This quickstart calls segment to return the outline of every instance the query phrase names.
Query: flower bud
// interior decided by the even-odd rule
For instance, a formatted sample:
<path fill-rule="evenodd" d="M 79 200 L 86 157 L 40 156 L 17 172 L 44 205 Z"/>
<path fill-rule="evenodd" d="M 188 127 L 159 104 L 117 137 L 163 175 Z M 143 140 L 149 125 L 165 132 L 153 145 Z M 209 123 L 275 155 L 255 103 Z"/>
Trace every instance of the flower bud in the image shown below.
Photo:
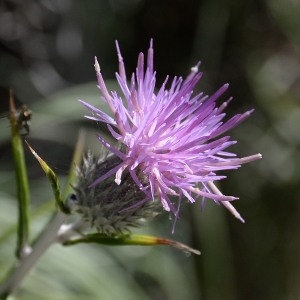
<path fill-rule="evenodd" d="M 121 159 L 114 155 L 103 156 L 99 159 L 89 152 L 84 158 L 81 166 L 77 168 L 78 185 L 74 188 L 75 194 L 72 194 L 68 201 L 71 211 L 81 214 L 83 219 L 91 228 L 95 227 L 99 232 L 111 235 L 113 234 L 130 232 L 130 227 L 139 227 L 147 220 L 152 218 L 158 214 L 158 200 L 145 199 L 145 194 L 136 184 L 133 180 L 128 171 L 124 171 L 122 175 L 122 180 L 120 184 L 116 184 L 114 174 L 104 180 L 99 184 L 93 186 L 92 183 L 98 178 L 104 175 L 116 166 L 120 164 Z"/>

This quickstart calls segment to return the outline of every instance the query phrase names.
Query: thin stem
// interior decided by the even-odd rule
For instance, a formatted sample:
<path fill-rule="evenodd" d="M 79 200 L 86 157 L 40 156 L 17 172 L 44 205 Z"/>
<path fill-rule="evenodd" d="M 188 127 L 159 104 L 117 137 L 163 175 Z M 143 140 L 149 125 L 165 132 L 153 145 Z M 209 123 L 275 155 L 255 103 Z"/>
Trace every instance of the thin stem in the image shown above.
<path fill-rule="evenodd" d="M 31 253 L 27 256 L 21 259 L 12 270 L 8 276 L 6 281 L 0 288 L 0 298 L 1 300 L 5 299 L 18 288 L 27 274 L 32 269 L 39 259 L 46 251 L 50 246 L 58 240 L 58 232 L 61 227 L 66 219 L 66 215 L 59 211 L 53 218 L 50 223 L 35 244 Z"/>
<path fill-rule="evenodd" d="M 13 154 L 16 172 L 17 189 L 18 201 L 18 227 L 17 244 L 16 255 L 20 258 L 27 255 L 31 250 L 28 244 L 29 234 L 29 205 L 30 199 L 29 186 L 24 154 L 23 143 L 22 139 L 19 132 L 20 126 L 18 118 L 18 114 L 16 110 L 13 96 L 11 91 L 10 96 L 10 117 L 12 140 L 12 144 Z"/>

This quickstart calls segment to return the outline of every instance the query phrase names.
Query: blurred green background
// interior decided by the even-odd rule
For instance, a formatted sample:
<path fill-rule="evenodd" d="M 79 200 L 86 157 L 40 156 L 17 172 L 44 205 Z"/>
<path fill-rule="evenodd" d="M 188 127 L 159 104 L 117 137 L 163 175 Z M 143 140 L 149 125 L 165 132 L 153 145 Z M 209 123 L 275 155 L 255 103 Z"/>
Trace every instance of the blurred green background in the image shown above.
<path fill-rule="evenodd" d="M 230 134 L 240 142 L 231 149 L 244 157 L 261 151 L 263 160 L 247 165 L 235 172 L 228 172 L 228 179 L 221 183 L 223 193 L 239 196 L 241 200 L 235 204 L 247 223 L 241 224 L 223 208 L 208 201 L 203 212 L 199 204 L 183 206 L 175 234 L 171 235 L 172 221 L 167 214 L 163 214 L 139 232 L 163 236 L 179 240 L 201 250 L 203 254 L 198 258 L 167 247 L 129 247 L 117 248 L 94 245 L 82 245 L 66 248 L 55 246 L 43 257 L 36 268 L 28 277 L 17 294 L 15 299 L 165 299 L 233 300 L 238 299 L 300 299 L 300 206 L 299 202 L 300 156 L 300 33 L 300 0 L 259 0 L 249 1 L 223 0 L 96 0 L 83 1 L 75 0 L 1 0 L 0 5 L 0 78 L 1 114 L 8 112 L 8 88 L 13 88 L 17 100 L 28 105 L 33 112 L 31 131 L 27 140 L 58 174 L 63 182 L 66 176 L 79 129 L 87 128 L 87 148 L 97 149 L 98 144 L 93 133 L 106 128 L 95 125 L 82 118 L 87 112 L 76 100 L 80 98 L 95 104 L 100 103 L 100 95 L 97 89 L 93 62 L 96 55 L 109 85 L 115 87 L 114 74 L 118 66 L 114 41 L 118 39 L 129 75 L 134 72 L 138 53 L 147 50 L 150 38 L 154 38 L 155 66 L 159 83 L 167 76 L 186 75 L 197 61 L 202 60 L 201 69 L 206 73 L 197 88 L 209 94 L 226 82 L 230 83 L 229 93 L 234 99 L 227 111 L 230 115 L 255 107 L 254 115 Z M 8 119 L 0 119 L 0 279 L 14 262 L 15 236 L 13 229 L 17 217 L 15 180 L 9 136 L 10 132 Z M 32 200 L 31 207 L 35 216 L 32 226 L 32 236 L 38 233 L 53 209 L 50 187 L 43 173 L 30 153 L 26 151 Z"/>

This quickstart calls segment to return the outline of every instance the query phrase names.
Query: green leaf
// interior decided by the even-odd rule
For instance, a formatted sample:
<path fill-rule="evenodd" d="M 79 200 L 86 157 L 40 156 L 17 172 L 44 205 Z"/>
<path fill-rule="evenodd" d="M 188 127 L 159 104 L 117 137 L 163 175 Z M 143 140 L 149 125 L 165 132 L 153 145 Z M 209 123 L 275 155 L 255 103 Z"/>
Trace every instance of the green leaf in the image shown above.
<path fill-rule="evenodd" d="M 30 150 L 35 157 L 37 159 L 48 178 L 51 184 L 56 204 L 61 211 L 66 214 L 70 214 L 70 213 L 69 209 L 65 206 L 61 196 L 59 180 L 56 174 L 55 173 L 48 165 L 33 149 L 30 145 L 26 142 Z"/>
<path fill-rule="evenodd" d="M 186 245 L 176 241 L 164 238 L 154 236 L 144 235 L 131 234 L 125 235 L 108 235 L 101 233 L 95 233 L 91 234 L 87 234 L 82 238 L 71 239 L 63 243 L 67 246 L 73 245 L 81 243 L 95 243 L 114 246 L 138 245 L 141 246 L 151 246 L 164 245 L 171 246 L 178 249 L 186 252 L 193 253 L 199 255 L 201 254 L 201 252 Z"/>

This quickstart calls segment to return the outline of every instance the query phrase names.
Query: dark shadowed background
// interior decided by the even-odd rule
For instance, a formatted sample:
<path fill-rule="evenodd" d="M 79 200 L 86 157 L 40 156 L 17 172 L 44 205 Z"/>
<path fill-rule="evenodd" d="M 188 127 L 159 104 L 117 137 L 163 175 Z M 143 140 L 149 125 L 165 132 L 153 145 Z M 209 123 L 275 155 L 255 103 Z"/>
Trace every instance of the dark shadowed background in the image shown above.
<path fill-rule="evenodd" d="M 155 67 L 159 84 L 168 76 L 187 75 L 191 67 L 201 60 L 201 68 L 205 73 L 197 89 L 209 94 L 226 82 L 230 83 L 229 96 L 235 97 L 227 111 L 230 115 L 255 107 L 254 115 L 230 134 L 240 142 L 232 148 L 242 157 L 259 152 L 263 154 L 263 160 L 247 165 L 235 172 L 228 172 L 228 179 L 220 184 L 224 193 L 241 197 L 236 206 L 247 222 L 242 225 L 223 208 L 209 201 L 203 212 L 199 204 L 183 206 L 175 234 L 171 235 L 172 221 L 165 213 L 139 232 L 174 238 L 201 250 L 203 254 L 198 257 L 163 247 L 148 248 L 138 247 L 113 248 L 96 245 L 83 245 L 65 249 L 60 246 L 53 247 L 26 280 L 19 293 L 20 299 L 173 299 L 235 300 L 300 299 L 300 204 L 299 200 L 300 158 L 300 35 L 299 0 L 257 0 L 253 1 L 217 0 L 96 0 L 83 1 L 75 0 L 0 0 L 0 100 L 1 114 L 8 113 L 8 89 L 12 88 L 18 102 L 27 104 L 33 112 L 31 131 L 27 139 L 35 149 L 55 170 L 63 182 L 67 174 L 79 128 L 87 128 L 87 148 L 97 149 L 98 145 L 94 133 L 105 128 L 101 125 L 95 126 L 82 117 L 88 112 L 76 101 L 80 98 L 100 105 L 100 95 L 96 87 L 94 56 L 98 57 L 104 75 L 110 87 L 115 88 L 114 74 L 118 66 L 114 40 L 119 41 L 128 74 L 134 73 L 138 52 L 147 50 L 150 38 L 154 38 Z M 0 277 L 3 276 L 14 260 L 15 235 L 13 231 L 17 213 L 16 189 L 9 136 L 10 132 L 8 120 L 3 117 L 0 122 Z M 38 232 L 49 216 L 54 204 L 45 205 L 51 198 L 51 189 L 37 163 L 28 150 L 26 154 L 32 197 L 32 212 L 36 215 L 32 224 L 33 235 Z"/>

